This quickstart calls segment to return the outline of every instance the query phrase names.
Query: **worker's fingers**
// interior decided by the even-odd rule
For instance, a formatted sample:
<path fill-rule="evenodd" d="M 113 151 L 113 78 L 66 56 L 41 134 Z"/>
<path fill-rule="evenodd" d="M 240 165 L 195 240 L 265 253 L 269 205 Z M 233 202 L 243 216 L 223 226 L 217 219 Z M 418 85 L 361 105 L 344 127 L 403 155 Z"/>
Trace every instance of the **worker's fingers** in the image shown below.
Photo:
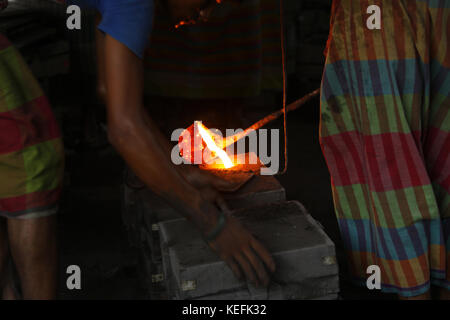
<path fill-rule="evenodd" d="M 231 193 L 235 192 L 241 188 L 247 181 L 246 179 L 245 181 L 241 181 L 229 182 L 228 181 L 226 185 L 216 186 L 215 187 L 218 191 L 227 193 Z"/>
<path fill-rule="evenodd" d="M 269 284 L 269 276 L 262 262 L 253 251 L 250 247 L 243 251 L 245 255 L 250 262 L 253 268 L 256 272 L 259 279 L 259 282 L 266 286 Z"/>
<path fill-rule="evenodd" d="M 201 186 L 208 187 L 212 187 L 218 191 L 223 192 L 233 192 L 239 189 L 246 181 L 252 177 L 249 175 L 247 180 L 244 181 L 231 181 L 223 178 L 205 170 L 199 169 L 192 174 L 188 175 L 188 181 L 189 181 L 198 187 Z"/>
<path fill-rule="evenodd" d="M 216 191 L 212 188 L 202 188 L 200 189 L 202 197 L 207 201 L 211 203 L 217 203 L 217 200 L 220 196 L 217 191 Z"/>
<path fill-rule="evenodd" d="M 242 273 L 239 267 L 239 266 L 233 258 L 231 257 L 232 258 L 224 259 L 223 259 L 227 264 L 233 272 L 237 279 L 241 280 L 242 278 Z"/>
<path fill-rule="evenodd" d="M 236 260 L 239 264 L 245 275 L 247 280 L 258 286 L 258 281 L 254 271 L 252 267 L 245 256 L 242 253 L 238 253 L 235 257 Z"/>
<path fill-rule="evenodd" d="M 217 190 L 225 192 L 232 192 L 232 191 L 236 190 L 239 185 L 239 183 L 230 181 L 228 181 L 219 177 L 210 175 L 212 176 L 209 177 L 209 181 Z"/>
<path fill-rule="evenodd" d="M 235 190 L 236 188 L 239 184 L 239 182 L 231 181 L 211 173 L 207 171 L 202 171 L 202 175 L 201 176 L 203 180 L 204 183 L 211 185 L 218 190 L 226 192 Z"/>
<path fill-rule="evenodd" d="M 216 196 L 215 200 L 217 205 L 223 213 L 227 214 L 230 210 L 227 203 L 226 202 L 219 194 L 216 194 Z"/>
<path fill-rule="evenodd" d="M 263 260 L 265 264 L 271 272 L 275 272 L 276 266 L 274 261 L 271 255 L 263 245 L 257 240 L 253 238 L 251 241 L 251 246 L 255 251 L 259 257 Z"/>

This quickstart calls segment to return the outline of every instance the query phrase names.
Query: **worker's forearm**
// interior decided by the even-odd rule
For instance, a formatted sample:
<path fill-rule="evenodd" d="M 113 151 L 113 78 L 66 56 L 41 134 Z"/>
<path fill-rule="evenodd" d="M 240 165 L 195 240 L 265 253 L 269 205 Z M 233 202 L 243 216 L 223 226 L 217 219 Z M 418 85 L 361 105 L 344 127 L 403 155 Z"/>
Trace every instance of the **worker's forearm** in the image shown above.
<path fill-rule="evenodd" d="M 130 122 L 117 125 L 110 125 L 110 140 L 127 163 L 143 182 L 156 193 L 164 198 L 181 213 L 189 219 L 203 231 L 206 232 L 212 228 L 215 224 L 217 219 L 217 209 L 211 205 L 202 202 L 202 198 L 198 190 L 188 183 L 170 160 L 170 156 L 165 149 L 161 147 L 158 137 L 153 133 L 159 129 L 144 121 L 145 115 L 134 119 L 124 120 Z"/>
<path fill-rule="evenodd" d="M 158 141 L 158 130 L 152 121 L 146 121 L 147 115 L 142 105 L 143 87 L 143 68 L 142 61 L 124 45 L 113 38 L 107 35 L 104 42 L 105 77 L 106 84 L 108 117 L 108 131 L 110 140 L 127 163 L 144 183 L 197 225 L 201 230 L 206 232 L 214 226 L 217 219 L 217 209 L 211 204 L 202 201 L 202 197 L 198 190 L 189 184 L 178 171 L 170 159 L 170 155 L 165 150 Z"/>
<path fill-rule="evenodd" d="M 164 150 L 165 154 L 167 157 L 168 161 L 172 161 L 171 157 L 173 146 L 169 141 L 169 139 L 164 135 L 150 116 L 146 113 L 144 118 L 146 122 L 152 130 L 152 132 L 163 150 Z M 199 169 L 191 165 L 187 164 L 181 165 L 174 165 L 178 171 L 184 178 L 188 178 L 190 174 L 194 171 Z"/>

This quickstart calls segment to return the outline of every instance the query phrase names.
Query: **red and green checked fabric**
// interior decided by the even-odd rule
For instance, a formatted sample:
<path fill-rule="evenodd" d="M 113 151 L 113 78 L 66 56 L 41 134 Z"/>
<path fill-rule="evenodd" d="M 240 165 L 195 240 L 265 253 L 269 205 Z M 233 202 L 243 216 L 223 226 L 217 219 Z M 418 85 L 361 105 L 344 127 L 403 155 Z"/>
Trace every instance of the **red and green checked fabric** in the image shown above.
<path fill-rule="evenodd" d="M 63 148 L 59 130 L 49 104 L 40 87 L 17 50 L 0 33 L 0 216 L 13 218 L 27 214 L 50 210 L 57 205 L 60 192 L 63 173 Z"/>
<path fill-rule="evenodd" d="M 282 83 L 279 0 L 247 0 L 236 6 L 225 3 L 218 6 L 212 14 L 210 21 L 175 29 L 168 15 L 157 7 L 151 38 L 145 57 L 145 94 L 175 98 L 204 99 L 248 98 L 260 95 L 263 90 L 282 90 Z"/>
<path fill-rule="evenodd" d="M 321 96 L 321 145 L 331 175 L 335 209 L 353 276 L 360 284 L 364 284 L 368 276 L 365 271 L 369 265 L 378 265 L 381 269 L 382 290 L 406 296 L 418 295 L 427 291 L 432 284 L 450 289 L 450 60 L 450 0 L 360 0 L 335 0 Z M 382 13 L 382 30 L 369 30 L 366 26 L 368 6 L 379 5 Z"/>

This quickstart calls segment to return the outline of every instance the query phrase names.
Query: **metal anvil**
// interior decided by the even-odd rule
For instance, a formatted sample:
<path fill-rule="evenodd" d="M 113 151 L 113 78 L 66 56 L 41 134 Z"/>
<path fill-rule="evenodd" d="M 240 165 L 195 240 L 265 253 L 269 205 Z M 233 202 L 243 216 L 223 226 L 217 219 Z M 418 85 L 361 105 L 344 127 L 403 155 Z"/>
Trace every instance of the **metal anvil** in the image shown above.
<path fill-rule="evenodd" d="M 185 219 L 173 220 L 159 223 L 164 275 L 169 298 L 174 299 L 335 299 L 339 290 L 338 268 L 335 256 L 335 247 L 318 222 L 313 219 L 298 201 L 286 202 L 243 209 L 235 211 L 231 214 L 238 218 L 272 254 L 277 268 L 272 278 L 272 285 L 267 289 L 256 289 L 251 285 L 237 279 L 229 268 L 207 244 L 196 229 Z"/>

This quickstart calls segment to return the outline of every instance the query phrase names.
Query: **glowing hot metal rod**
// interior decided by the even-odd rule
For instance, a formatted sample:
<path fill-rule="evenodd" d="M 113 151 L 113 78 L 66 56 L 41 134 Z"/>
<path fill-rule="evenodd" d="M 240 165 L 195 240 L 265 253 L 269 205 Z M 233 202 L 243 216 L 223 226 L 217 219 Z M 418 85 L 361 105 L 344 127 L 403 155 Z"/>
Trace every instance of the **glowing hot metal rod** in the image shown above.
<path fill-rule="evenodd" d="M 179 142 L 180 150 L 187 150 L 182 146 L 190 145 L 190 154 L 183 154 L 181 151 L 181 156 L 193 164 L 194 154 L 197 150 L 202 150 L 207 147 L 224 161 L 224 154 L 228 157 L 224 150 L 228 146 L 240 140 L 248 135 L 252 132 L 261 128 L 280 117 L 284 114 L 284 110 L 281 109 L 263 118 L 245 130 L 232 136 L 222 139 L 221 144 L 218 140 L 217 142 L 211 137 L 215 136 L 203 125 L 199 122 L 200 126 L 196 126 L 202 137 L 201 143 L 197 146 L 194 142 L 194 133 L 195 123 L 186 129 L 184 133 L 180 135 Z M 319 94 L 321 89 L 317 89 L 312 92 L 290 104 L 286 108 L 287 112 L 293 111 L 297 109 Z M 183 141 L 188 137 L 192 141 Z M 183 134 L 187 132 L 187 135 Z"/>

